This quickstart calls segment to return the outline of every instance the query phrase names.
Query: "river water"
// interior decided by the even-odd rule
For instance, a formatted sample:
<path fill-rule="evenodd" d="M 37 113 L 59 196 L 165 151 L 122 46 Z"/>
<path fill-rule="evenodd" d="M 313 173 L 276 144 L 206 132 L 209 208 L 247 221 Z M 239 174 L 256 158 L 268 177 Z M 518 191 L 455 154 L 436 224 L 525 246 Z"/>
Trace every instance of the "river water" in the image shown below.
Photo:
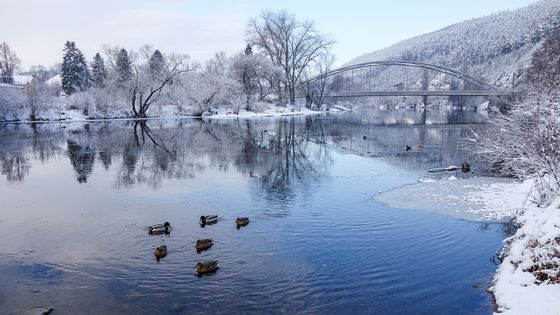
<path fill-rule="evenodd" d="M 482 121 L 475 112 L 380 111 L 376 112 L 271 119 L 231 120 L 164 120 L 0 125 L 0 228 L 3 232 L 0 249 L 0 313 L 16 314 L 34 307 L 53 307 L 56 314 L 133 314 L 262 313 L 480 314 L 492 312 L 491 297 L 485 292 L 497 267 L 492 257 L 510 228 L 508 224 L 468 221 L 426 210 L 391 208 L 375 200 L 376 193 L 418 181 L 429 168 L 460 163 L 465 156 L 457 147 L 457 139 L 468 132 L 465 123 Z M 194 266 L 199 261 L 218 259 L 220 268 L 215 274 L 198 278 Z M 147 226 L 168 221 L 174 227 L 170 235 L 150 236 Z M 215 246 L 199 255 L 193 247 L 198 238 L 213 238 Z M 197 221 L 202 214 L 218 214 L 221 219 L 217 224 L 202 228 Z M 169 255 L 157 263 L 153 255 L 154 247 L 166 243 Z M 251 224 L 238 230 L 234 224 L 235 217 L 250 216 Z M 408 152 L 403 149 L 407 143 L 414 148 Z"/>

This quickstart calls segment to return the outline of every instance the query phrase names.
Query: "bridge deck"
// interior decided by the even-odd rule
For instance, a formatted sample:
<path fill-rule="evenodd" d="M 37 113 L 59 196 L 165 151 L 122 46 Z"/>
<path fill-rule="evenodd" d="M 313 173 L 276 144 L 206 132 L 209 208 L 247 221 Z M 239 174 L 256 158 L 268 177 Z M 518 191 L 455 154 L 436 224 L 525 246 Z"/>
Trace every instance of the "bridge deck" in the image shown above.
<path fill-rule="evenodd" d="M 512 91 L 506 90 L 399 90 L 401 91 L 396 90 L 392 91 L 333 91 L 328 94 L 328 97 L 359 97 L 382 96 L 503 96 L 512 94 Z M 296 98 L 305 98 L 307 95 L 297 95 Z"/>

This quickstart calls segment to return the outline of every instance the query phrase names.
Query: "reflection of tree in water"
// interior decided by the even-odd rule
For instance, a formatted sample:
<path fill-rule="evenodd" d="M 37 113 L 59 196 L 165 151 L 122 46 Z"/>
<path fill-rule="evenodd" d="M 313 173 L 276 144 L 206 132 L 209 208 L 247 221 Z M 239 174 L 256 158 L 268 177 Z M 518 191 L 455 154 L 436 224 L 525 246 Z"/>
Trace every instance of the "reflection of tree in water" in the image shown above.
<path fill-rule="evenodd" d="M 31 165 L 30 160 L 20 152 L 16 152 L 12 154 L 1 154 L 0 159 L 2 165 L 1 170 L 2 175 L 5 175 L 8 181 L 22 181 L 29 172 Z"/>
<path fill-rule="evenodd" d="M 249 122 L 242 128 L 244 136 L 240 138 L 241 148 L 236 154 L 234 161 L 237 168 L 243 173 L 249 173 L 250 177 L 258 178 L 258 187 L 267 193 L 265 197 L 274 199 L 290 201 L 297 194 L 305 195 L 311 191 L 313 186 L 326 172 L 331 160 L 326 147 L 315 137 L 310 136 L 310 129 L 308 125 L 296 123 L 296 118 L 276 121 L 271 129 L 257 128 Z"/>
<path fill-rule="evenodd" d="M 262 177 L 263 184 L 268 190 L 280 193 L 284 193 L 291 189 L 294 182 L 304 182 L 316 178 L 320 175 L 309 158 L 307 150 L 309 142 L 309 138 L 296 135 L 294 118 L 288 121 L 281 121 L 276 130 L 276 135 L 272 136 L 268 143 L 268 148 L 273 154 L 273 159 L 269 169 Z"/>
<path fill-rule="evenodd" d="M 152 187 L 160 187 L 164 178 L 170 178 L 180 179 L 193 177 L 195 172 L 200 169 L 196 163 L 188 162 L 185 155 L 186 151 L 186 147 L 180 143 L 184 137 L 178 136 L 182 129 L 160 129 L 158 133 L 154 132 L 145 121 L 137 121 L 132 128 L 132 135 L 124 144 L 122 156 L 122 165 L 119 171 L 116 182 L 117 187 L 130 186 L 140 183 L 145 183 Z"/>
<path fill-rule="evenodd" d="M 75 142 L 71 140 L 67 140 L 68 151 L 68 155 L 76 176 L 78 183 L 86 183 L 88 177 L 92 174 L 95 157 L 95 150 L 88 146 L 83 147 L 79 145 Z"/>
<path fill-rule="evenodd" d="M 32 151 L 36 159 L 43 161 L 47 161 L 55 155 L 57 151 L 61 149 L 60 139 L 55 135 L 60 134 L 60 131 L 53 132 L 49 127 L 41 126 L 36 125 L 38 124 L 31 124 L 32 132 Z M 47 134 L 50 136 L 45 136 Z"/>
<path fill-rule="evenodd" d="M 110 150 L 104 150 L 98 152 L 98 161 L 99 159 L 102 163 L 104 168 L 107 170 L 109 169 L 112 163 L 112 154 Z"/>

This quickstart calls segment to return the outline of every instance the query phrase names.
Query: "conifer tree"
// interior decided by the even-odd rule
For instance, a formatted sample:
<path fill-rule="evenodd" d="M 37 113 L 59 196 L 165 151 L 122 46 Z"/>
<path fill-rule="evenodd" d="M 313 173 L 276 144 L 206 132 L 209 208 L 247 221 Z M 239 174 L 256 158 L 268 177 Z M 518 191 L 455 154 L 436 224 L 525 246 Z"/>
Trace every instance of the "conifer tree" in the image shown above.
<path fill-rule="evenodd" d="M 162 71 L 165 65 L 165 61 L 163 56 L 161 52 L 159 50 L 155 50 L 155 51 L 152 55 L 149 60 L 149 64 L 150 68 L 153 73 L 158 74 Z"/>
<path fill-rule="evenodd" d="M 128 53 L 125 49 L 121 49 L 117 56 L 116 62 L 117 82 L 120 85 L 132 79 L 132 65 Z"/>
<path fill-rule="evenodd" d="M 92 64 L 91 62 L 92 74 L 92 80 L 95 86 L 99 88 L 100 88 L 104 87 L 107 76 L 104 60 L 98 52 L 94 57 Z"/>
<path fill-rule="evenodd" d="M 64 52 L 61 72 L 62 80 L 62 87 L 66 94 L 70 95 L 78 91 L 86 91 L 91 85 L 92 81 L 88 66 L 82 53 L 76 46 L 74 42 L 67 41 L 63 50 Z"/>
<path fill-rule="evenodd" d="M 245 55 L 248 56 L 253 54 L 252 46 L 249 44 L 248 43 L 244 51 Z"/>

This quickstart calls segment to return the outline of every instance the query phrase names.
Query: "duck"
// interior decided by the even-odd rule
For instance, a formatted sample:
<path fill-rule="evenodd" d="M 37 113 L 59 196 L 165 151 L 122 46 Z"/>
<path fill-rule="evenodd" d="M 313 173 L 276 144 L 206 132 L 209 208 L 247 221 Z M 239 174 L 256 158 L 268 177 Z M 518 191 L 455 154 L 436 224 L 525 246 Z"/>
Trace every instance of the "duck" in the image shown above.
<path fill-rule="evenodd" d="M 165 222 L 164 224 L 160 224 L 154 225 L 149 227 L 149 234 L 169 234 L 172 229 L 169 222 Z"/>
<path fill-rule="evenodd" d="M 196 244 L 195 246 L 196 250 L 200 253 L 201 251 L 209 249 L 213 244 L 213 240 L 211 239 L 199 239 Z"/>
<path fill-rule="evenodd" d="M 249 224 L 249 218 L 247 217 L 238 217 L 235 221 L 236 225 L 238 229 L 242 226 L 245 226 Z"/>
<path fill-rule="evenodd" d="M 417 144 L 416 147 L 418 149 L 420 149 L 424 147 L 423 144 Z"/>
<path fill-rule="evenodd" d="M 161 245 L 156 248 L 154 252 L 154 256 L 155 256 L 157 261 L 159 262 L 160 259 L 165 257 L 167 254 L 167 246 L 165 245 Z"/>
<path fill-rule="evenodd" d="M 405 148 L 406 152 L 410 151 L 411 149 L 412 148 L 408 145 L 406 145 Z"/>
<path fill-rule="evenodd" d="M 218 215 L 208 215 L 204 216 L 204 215 L 200 217 L 200 221 L 199 222 L 202 227 L 203 227 L 206 225 L 210 225 L 218 222 Z"/>
<path fill-rule="evenodd" d="M 206 274 L 214 272 L 218 269 L 218 261 L 214 260 L 215 261 L 198 262 L 196 265 L 197 273 L 200 275 Z"/>
<path fill-rule="evenodd" d="M 471 171 L 470 164 L 468 162 L 464 161 L 461 166 L 461 168 L 463 173 L 467 173 Z"/>

